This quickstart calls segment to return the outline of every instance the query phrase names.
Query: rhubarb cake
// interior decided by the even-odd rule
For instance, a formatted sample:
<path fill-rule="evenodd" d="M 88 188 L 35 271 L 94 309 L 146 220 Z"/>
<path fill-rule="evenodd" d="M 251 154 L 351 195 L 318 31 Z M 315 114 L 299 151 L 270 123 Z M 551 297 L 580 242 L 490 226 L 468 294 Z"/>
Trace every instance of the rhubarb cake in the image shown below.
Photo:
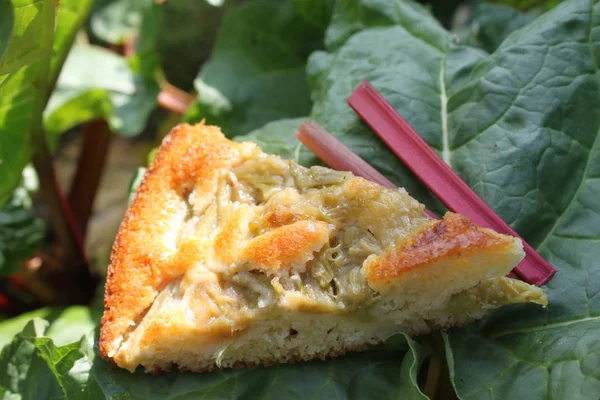
<path fill-rule="evenodd" d="M 133 372 L 139 366 L 150 372 L 174 368 L 202 372 L 222 368 L 290 362 L 334 356 L 381 342 L 395 332 L 419 334 L 472 321 L 505 304 L 531 302 L 546 306 L 546 296 L 540 288 L 504 276 L 524 257 L 521 240 L 477 226 L 464 216 L 448 212 L 441 221 L 425 217 L 424 206 L 400 189 L 390 189 L 344 172 L 316 166 L 307 168 L 275 155 L 266 154 L 254 142 L 236 143 L 225 138 L 218 127 L 202 124 L 178 126 L 165 138 L 143 180 L 122 223 L 113 248 L 107 279 L 99 348 L 102 357 Z"/>

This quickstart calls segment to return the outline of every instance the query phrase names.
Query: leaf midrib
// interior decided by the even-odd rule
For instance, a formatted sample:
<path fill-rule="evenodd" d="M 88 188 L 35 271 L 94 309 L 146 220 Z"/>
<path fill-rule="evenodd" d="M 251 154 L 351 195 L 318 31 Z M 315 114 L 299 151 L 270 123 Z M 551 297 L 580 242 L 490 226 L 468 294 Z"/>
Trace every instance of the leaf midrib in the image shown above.
<path fill-rule="evenodd" d="M 442 53 L 444 54 L 441 61 L 440 74 L 439 78 L 440 90 L 441 115 L 442 141 L 442 158 L 447 164 L 451 166 L 451 151 L 449 145 L 448 118 L 447 106 L 448 100 L 446 89 L 445 75 L 446 69 L 446 65 L 447 53 Z"/>
<path fill-rule="evenodd" d="M 548 330 L 560 327 L 564 327 L 573 325 L 592 321 L 596 321 L 600 322 L 600 316 L 590 316 L 583 318 L 564 321 L 548 324 L 527 328 L 523 328 L 517 329 L 501 332 L 497 334 L 492 334 L 488 336 L 491 339 L 495 339 L 513 334 L 517 334 L 535 332 L 541 331 Z"/>

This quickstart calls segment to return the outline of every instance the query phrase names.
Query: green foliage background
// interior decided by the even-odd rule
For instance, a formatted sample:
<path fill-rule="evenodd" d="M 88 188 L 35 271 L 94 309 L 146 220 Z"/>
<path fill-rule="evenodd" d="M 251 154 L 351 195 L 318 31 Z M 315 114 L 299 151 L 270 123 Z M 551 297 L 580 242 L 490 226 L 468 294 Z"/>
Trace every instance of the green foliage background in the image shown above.
<path fill-rule="evenodd" d="M 176 373 L 154 376 L 115 369 L 98 358 L 95 343 L 102 299 L 89 307 L 47 308 L 0 322 L 0 393 L 19 398 L 391 398 L 450 398 L 597 399 L 600 392 L 600 206 L 600 140 L 600 80 L 600 3 L 592 0 L 543 1 L 433 2 L 424 6 L 412 1 L 362 0 L 227 1 L 219 8 L 202 1 L 171 0 L 161 7 L 152 1 L 117 0 L 93 3 L 62 0 L 54 29 L 54 1 L 0 0 L 0 202 L 0 274 L 14 273 L 19 261 L 33 252 L 43 236 L 43 222 L 32 215 L 30 193 L 36 189 L 22 175 L 42 127 L 51 144 L 68 129 L 100 116 L 108 121 L 114 133 L 130 137 L 155 128 L 149 121 L 163 77 L 198 96 L 183 120 L 218 123 L 230 138 L 256 141 L 264 150 L 312 166 L 318 160 L 293 137 L 304 118 L 315 119 L 397 184 L 434 209 L 441 206 L 346 105 L 346 99 L 360 81 L 367 78 L 474 190 L 560 271 L 546 287 L 550 303 L 547 309 L 526 305 L 503 308 L 477 324 L 412 339 L 400 333 L 373 350 L 328 361 L 204 374 Z M 434 393 L 425 391 L 423 365 L 437 365 L 435 360 L 446 362 L 451 388 Z M 122 45 L 133 35 L 140 35 L 133 54 L 126 57 L 108 52 L 101 45 Z M 54 31 L 54 42 L 34 40 L 41 31 Z M 75 36 L 82 24 L 88 35 Z M 37 78 L 46 83 L 38 87 L 30 84 Z"/>

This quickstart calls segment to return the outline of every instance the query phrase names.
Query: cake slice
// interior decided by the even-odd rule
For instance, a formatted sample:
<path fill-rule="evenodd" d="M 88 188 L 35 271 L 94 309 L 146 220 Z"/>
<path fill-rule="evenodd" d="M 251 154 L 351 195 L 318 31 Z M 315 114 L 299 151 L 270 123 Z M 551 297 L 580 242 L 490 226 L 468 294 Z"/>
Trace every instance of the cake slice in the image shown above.
<path fill-rule="evenodd" d="M 102 357 L 133 372 L 139 365 L 151 372 L 173 368 L 202 372 L 222 368 L 290 362 L 333 356 L 381 342 L 394 332 L 419 334 L 471 321 L 504 304 L 530 302 L 546 305 L 546 296 L 539 288 L 504 276 L 524 257 L 521 240 L 479 227 L 462 215 L 447 213 L 442 220 L 431 220 L 424 216 L 424 207 L 402 189 L 388 189 L 348 173 L 320 167 L 307 168 L 264 152 L 253 143 L 237 143 L 226 139 L 217 127 L 202 125 L 179 125 L 165 138 L 122 223 L 113 248 L 107 279 L 99 348 Z"/>

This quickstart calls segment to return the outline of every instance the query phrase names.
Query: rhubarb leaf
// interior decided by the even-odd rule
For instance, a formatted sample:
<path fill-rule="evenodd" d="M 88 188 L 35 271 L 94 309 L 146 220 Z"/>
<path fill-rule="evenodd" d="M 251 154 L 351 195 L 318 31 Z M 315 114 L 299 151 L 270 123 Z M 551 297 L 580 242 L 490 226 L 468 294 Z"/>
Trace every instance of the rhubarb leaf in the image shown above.
<path fill-rule="evenodd" d="M 464 329 L 451 331 L 446 339 L 454 366 L 454 381 L 457 391 L 465 398 L 496 397 L 502 395 L 513 399 L 524 393 L 529 398 L 574 398 L 597 399 L 600 392 L 600 258 L 600 204 L 597 200 L 600 192 L 600 118 L 595 110 L 600 107 L 598 53 L 600 46 L 600 3 L 585 1 L 571 1 L 562 4 L 507 40 L 491 58 L 479 68 L 479 76 L 459 98 L 466 103 L 486 105 L 480 89 L 491 82 L 503 82 L 503 87 L 487 92 L 491 96 L 506 93 L 496 99 L 496 116 L 489 115 L 496 122 L 485 130 L 474 131 L 461 126 L 461 158 L 491 143 L 504 143 L 504 162 L 508 165 L 508 157 L 513 158 L 513 168 L 500 167 L 498 158 L 489 164 L 481 184 L 490 186 L 488 200 L 502 210 L 510 206 L 518 226 L 530 226 L 538 232 L 530 234 L 539 251 L 560 271 L 548 285 L 549 307 L 543 312 L 524 307 L 502 311 L 483 323 L 480 330 Z M 482 110 L 456 105 L 457 115 L 466 124 L 484 116 Z M 518 182 L 528 194 L 521 197 L 521 201 L 508 200 L 511 182 Z M 489 354 L 495 355 L 487 368 L 476 371 L 475 365 Z M 480 157 L 474 157 L 461 168 L 473 170 Z M 487 125 L 489 118 L 480 121 Z"/>
<path fill-rule="evenodd" d="M 7 145 L 0 146 L 0 205 L 6 200 L 7 196 L 18 182 L 21 171 L 29 160 L 34 144 L 31 139 L 32 131 L 40 128 L 41 113 L 57 78 L 66 56 L 78 30 L 87 14 L 92 0 L 28 1 L 0 1 L 0 127 L 0 140 Z M 56 13 L 56 27 L 53 25 Z"/>
<path fill-rule="evenodd" d="M 29 161 L 33 148 L 31 133 L 33 129 L 39 129 L 41 112 L 47 91 L 48 66 L 52 50 L 52 39 L 54 28 L 55 0 L 36 1 L 32 0 L 14 0 L 2 6 L 0 17 L 2 36 L 0 44 L 3 48 L 3 54 L 0 63 L 0 145 L 0 205 L 4 204 L 19 183 L 22 170 Z M 12 27 L 10 39 L 6 42 L 5 24 Z M 4 12 L 10 7 L 10 12 Z"/>
<path fill-rule="evenodd" d="M 90 334 L 85 336 L 78 342 L 60 346 L 47 336 L 51 333 L 46 321 L 34 318 L 4 349 L 0 355 L 0 394 L 20 396 L 24 398 L 49 398 L 53 396 L 80 399 L 121 398 L 134 399 L 173 399 L 178 398 L 235 399 L 258 398 L 268 399 L 295 398 L 327 399 L 334 398 L 383 398 L 426 399 L 416 384 L 418 372 L 424 361 L 431 353 L 427 346 L 400 334 L 393 336 L 381 347 L 369 352 L 352 354 L 327 361 L 315 361 L 298 364 L 284 364 L 268 368 L 250 368 L 242 370 L 227 370 L 203 374 L 180 372 L 173 372 L 157 376 L 138 371 L 132 373 L 112 366 L 95 355 L 94 336 Z"/>
<path fill-rule="evenodd" d="M 71 50 L 58 80 L 57 86 L 45 110 L 45 127 L 53 142 L 59 134 L 76 125 L 94 119 L 105 118 L 114 132 L 126 136 L 134 136 L 141 132 L 151 111 L 155 108 L 157 95 L 159 90 L 157 84 L 134 72 L 125 58 L 100 47 L 88 45 L 76 45 Z M 94 64 L 94 68 L 88 67 Z"/>
<path fill-rule="evenodd" d="M 138 33 L 143 22 L 144 15 L 147 10 L 152 7 L 153 0 L 117 0 L 109 3 L 103 6 L 97 11 L 93 13 L 90 24 L 93 34 L 108 43 L 117 44 L 123 44 L 126 39 Z"/>
<path fill-rule="evenodd" d="M 19 316 L 0 322 L 0 349 L 11 342 L 14 336 L 24 329 L 28 322 L 36 318 L 41 318 L 48 321 L 49 325 L 44 335 L 53 340 L 55 345 L 61 346 L 75 342 L 80 340 L 82 336 L 87 334 L 93 330 L 95 326 L 95 322 L 92 317 L 89 308 L 84 306 L 71 306 L 66 308 L 60 307 L 48 307 L 21 314 Z"/>
<path fill-rule="evenodd" d="M 204 1 L 167 1 L 160 4 L 161 15 L 160 34 L 157 39 L 158 52 L 163 61 L 162 65 L 166 79 L 172 84 L 184 90 L 189 91 L 193 89 L 193 81 L 198 73 L 199 66 L 203 65 L 209 58 L 214 44 L 217 32 L 221 24 L 224 15 L 230 8 L 238 6 L 237 2 L 226 2 L 223 7 L 214 7 Z M 202 24 L 198 24 L 198 20 L 202 20 Z"/>
<path fill-rule="evenodd" d="M 235 137 L 235 141 L 243 142 L 244 141 L 251 141 L 257 144 L 265 152 L 271 154 L 276 154 L 286 159 L 290 159 L 295 161 L 302 165 L 309 166 L 320 163 L 314 154 L 309 150 L 296 138 L 295 134 L 298 130 L 300 125 L 307 118 L 297 118 L 295 119 L 285 119 L 271 122 L 266 124 L 262 127 L 253 131 L 248 134 Z"/>
<path fill-rule="evenodd" d="M 58 9 L 56 26 L 53 43 L 50 75 L 49 79 L 50 87 L 54 87 L 70 49 L 81 26 L 84 22 L 87 16 L 93 0 L 60 0 Z"/>
<path fill-rule="evenodd" d="M 306 6 L 298 10 L 292 0 L 277 2 L 259 0 L 244 4 L 227 15 L 220 28 L 211 58 L 202 68 L 195 82 L 198 98 L 186 120 L 192 122 L 204 119 L 209 123 L 221 126 L 225 134 L 230 137 L 247 133 L 262 126 L 269 121 L 306 115 L 310 112 L 311 102 L 305 69 L 306 61 L 311 51 L 321 47 L 324 29 L 310 21 L 305 20 Z M 307 2 L 319 7 L 316 1 Z"/>
<path fill-rule="evenodd" d="M 383 398 L 426 399 L 417 386 L 417 373 L 422 362 L 430 353 L 425 347 L 401 334 L 390 339 L 387 349 L 357 354 L 353 354 L 327 361 L 315 361 L 296 364 L 283 364 L 267 368 L 251 368 L 237 371 L 231 370 L 220 371 L 208 374 L 182 373 L 172 373 L 157 377 L 138 371 L 133 375 L 125 370 L 112 368 L 105 362 L 95 363 L 92 373 L 106 397 L 117 397 L 122 396 L 133 399 L 166 399 L 183 398 L 237 399 L 254 398 L 270 399 L 291 398 L 299 399 L 364 398 Z"/>
<path fill-rule="evenodd" d="M 127 41 L 135 44 L 134 54 L 125 54 L 128 60 L 133 73 L 144 77 L 137 85 L 149 89 L 154 87 L 156 93 L 151 93 L 156 96 L 158 88 L 155 79 L 159 64 L 159 58 L 157 48 L 158 41 L 161 35 L 160 30 L 162 13 L 161 6 L 153 0 L 118 0 L 105 4 L 97 3 L 96 8 L 90 20 L 90 27 L 95 36 L 109 43 L 124 46 L 124 53 L 127 53 Z M 170 35 L 174 32 L 168 32 L 166 36 Z"/>
<path fill-rule="evenodd" d="M 463 398 L 596 398 L 600 390 L 600 250 L 599 153 L 600 105 L 599 63 L 600 37 L 600 4 L 596 1 L 568 0 L 508 37 L 493 54 L 455 43 L 452 36 L 424 11 L 409 2 L 363 1 L 352 5 L 360 11 L 351 13 L 339 2 L 328 36 L 331 52 L 312 54 L 308 67 L 315 103 L 312 115 L 367 160 L 407 187 L 411 183 L 409 175 L 402 175 L 399 162 L 389 159 L 381 161 L 386 151 L 346 105 L 346 99 L 362 79 L 368 79 L 436 151 L 459 173 L 474 190 L 559 270 L 548 286 L 549 308 L 526 305 L 508 307 L 496 312 L 477 327 L 450 330 L 446 341 L 450 369 L 458 395 Z M 378 150 L 377 157 L 364 152 L 364 147 Z"/>
<path fill-rule="evenodd" d="M 54 398 L 97 399 L 101 398 L 96 382 L 90 379 L 90 372 L 95 355 L 92 345 L 92 336 L 84 337 L 80 341 L 58 347 L 50 338 L 44 336 L 48 325 L 47 320 L 35 319 L 28 323 L 20 333 L 0 352 L 0 393 L 6 398 L 45 399 Z"/>
<path fill-rule="evenodd" d="M 306 1 L 308 0 L 293 0 L 294 10 L 304 18 L 305 20 L 310 22 L 324 30 L 328 27 L 332 16 L 334 6 L 336 1 L 334 0 Z"/>
<path fill-rule="evenodd" d="M 441 61 L 451 41 L 450 36 L 426 10 L 412 2 L 365 1 L 361 2 L 342 1 L 337 4 L 331 24 L 326 34 L 326 42 L 329 49 L 336 50 L 328 53 L 320 51 L 312 53 L 307 68 L 315 104 L 311 116 L 329 131 L 338 137 L 362 158 L 368 161 L 385 176 L 425 203 L 429 208 L 439 212 L 443 209 L 427 190 L 392 153 L 359 119 L 346 103 L 346 99 L 363 79 L 369 79 L 396 108 L 401 107 L 404 118 L 434 147 L 441 148 L 442 143 L 441 130 L 440 81 Z M 466 49 L 453 57 L 464 65 L 457 72 L 462 72 L 482 57 L 482 52 L 474 49 Z"/>

